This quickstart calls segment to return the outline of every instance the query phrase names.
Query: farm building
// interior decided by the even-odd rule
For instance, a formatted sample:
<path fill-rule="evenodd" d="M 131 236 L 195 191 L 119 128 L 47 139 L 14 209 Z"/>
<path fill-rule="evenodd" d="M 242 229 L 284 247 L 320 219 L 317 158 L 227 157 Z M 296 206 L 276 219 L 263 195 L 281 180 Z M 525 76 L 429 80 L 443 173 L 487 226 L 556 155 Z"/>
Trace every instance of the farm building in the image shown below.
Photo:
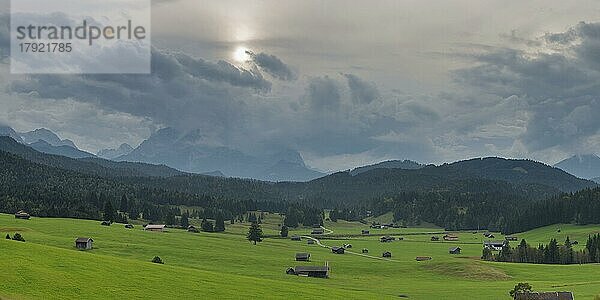
<path fill-rule="evenodd" d="M 111 224 L 111 222 L 109 221 L 102 221 L 101 224 L 103 226 L 110 226 Z"/>
<path fill-rule="evenodd" d="M 30 215 L 26 212 L 22 210 L 19 211 L 15 213 L 15 218 L 18 219 L 30 219 Z"/>
<path fill-rule="evenodd" d="M 315 244 L 315 241 L 311 239 L 308 239 L 307 244 L 311 245 Z"/>
<path fill-rule="evenodd" d="M 387 258 L 391 258 L 392 256 L 391 252 L 387 251 L 385 252 L 383 252 L 382 257 Z"/>
<path fill-rule="evenodd" d="M 363 230 L 362 229 L 361 234 L 366 235 L 370 234 L 370 231 L 368 230 Z"/>
<path fill-rule="evenodd" d="M 573 300 L 574 298 L 572 292 L 528 292 L 522 293 L 524 292 L 517 292 L 514 297 L 515 300 Z"/>
<path fill-rule="evenodd" d="M 339 254 L 343 254 L 345 253 L 345 249 L 342 247 L 333 247 L 331 248 L 332 252 L 332 253 Z"/>
<path fill-rule="evenodd" d="M 295 258 L 296 261 L 310 261 L 310 253 L 296 253 Z"/>
<path fill-rule="evenodd" d="M 508 244 L 506 241 L 484 241 L 484 247 L 489 249 L 491 250 L 498 251 L 502 250 L 503 247 Z"/>
<path fill-rule="evenodd" d="M 416 261 L 425 261 L 433 259 L 431 258 L 433 257 L 425 256 L 417 256 L 416 259 Z"/>
<path fill-rule="evenodd" d="M 293 241 L 301 241 L 301 237 L 299 236 L 292 236 L 291 239 Z"/>
<path fill-rule="evenodd" d="M 291 275 L 304 276 L 309 277 L 328 278 L 329 276 L 329 272 L 330 270 L 328 265 L 324 265 L 326 266 L 297 266 L 293 268 L 291 267 L 287 269 L 286 274 Z"/>
<path fill-rule="evenodd" d="M 353 247 L 352 246 L 351 244 L 344 244 L 343 247 L 344 248 L 348 249 Z"/>
<path fill-rule="evenodd" d="M 322 228 L 316 228 L 312 230 L 311 234 L 322 234 L 324 233 L 324 229 Z"/>
<path fill-rule="evenodd" d="M 189 225 L 187 229 L 188 232 L 198 233 L 199 231 L 195 226 L 191 225 Z"/>
<path fill-rule="evenodd" d="M 388 236 L 384 236 L 380 238 L 380 242 L 391 242 L 395 240 L 397 238 L 389 236 Z"/>
<path fill-rule="evenodd" d="M 441 239 L 437 236 L 432 236 L 431 239 L 431 241 L 438 241 Z"/>
<path fill-rule="evenodd" d="M 165 230 L 166 226 L 167 225 L 155 225 L 149 224 L 143 229 L 146 231 L 150 231 L 163 232 Z"/>
<path fill-rule="evenodd" d="M 363 254 L 369 253 L 369 250 L 367 248 L 363 248 L 362 251 Z"/>
<path fill-rule="evenodd" d="M 507 236 L 506 235 L 505 240 L 510 241 L 516 241 L 519 239 L 515 236 Z"/>
<path fill-rule="evenodd" d="M 458 236 L 449 234 L 446 235 L 444 235 L 443 238 L 445 241 L 455 241 L 459 240 Z"/>
<path fill-rule="evenodd" d="M 459 247 L 453 247 L 449 249 L 449 254 L 460 254 L 462 249 Z"/>
<path fill-rule="evenodd" d="M 126 224 L 124 227 L 127 229 L 132 229 L 135 227 L 131 224 Z"/>
<path fill-rule="evenodd" d="M 82 250 L 88 250 L 92 249 L 93 245 L 93 239 L 89 238 L 80 237 L 75 240 L 75 245 L 77 249 Z"/>

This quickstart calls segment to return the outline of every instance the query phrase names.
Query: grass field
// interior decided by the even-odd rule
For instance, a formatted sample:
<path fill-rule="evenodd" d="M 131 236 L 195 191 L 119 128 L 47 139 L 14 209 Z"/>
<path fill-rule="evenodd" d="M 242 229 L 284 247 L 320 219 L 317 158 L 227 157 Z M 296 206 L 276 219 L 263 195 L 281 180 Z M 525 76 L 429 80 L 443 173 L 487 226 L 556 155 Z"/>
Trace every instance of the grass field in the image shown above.
<path fill-rule="evenodd" d="M 600 292 L 600 264 L 561 266 L 480 262 L 482 233 L 459 232 L 460 242 L 431 242 L 429 232 L 441 232 L 440 228 L 415 228 L 376 230 L 370 229 L 372 236 L 359 236 L 360 231 L 368 226 L 349 222 L 325 223 L 326 228 L 333 230 L 333 235 L 321 241 L 327 246 L 339 246 L 343 243 L 351 243 L 355 252 L 368 247 L 370 255 L 380 257 L 383 251 L 392 251 L 392 260 L 377 259 L 348 254 L 338 255 L 316 245 L 307 245 L 306 241 L 295 242 L 288 239 L 269 238 L 255 246 L 245 240 L 247 224 L 228 225 L 226 233 L 213 234 L 205 233 L 192 234 L 183 230 L 171 229 L 166 233 L 144 232 L 140 226 L 128 231 L 119 223 L 105 228 L 95 221 L 33 218 L 29 220 L 17 220 L 11 215 L 0 215 L 0 237 L 18 232 L 26 239 L 26 243 L 0 239 L 0 299 L 68 299 L 77 298 L 98 299 L 129 298 L 152 299 L 192 298 L 207 299 L 298 299 L 399 299 L 399 294 L 414 299 L 509 299 L 507 292 L 518 282 L 530 282 L 536 290 L 566 290 L 574 292 L 576 299 L 591 299 Z M 517 235 L 533 244 L 555 238 L 562 242 L 567 235 L 584 245 L 588 234 L 600 232 L 600 226 L 555 225 Z M 329 280 L 285 275 L 286 267 L 303 264 L 318 265 L 328 261 L 332 269 Z M 263 227 L 267 234 L 276 234 L 281 219 L 277 214 L 265 215 Z M 88 236 L 94 238 L 94 249 L 90 251 L 79 251 L 74 248 L 74 239 L 79 236 Z M 296 263 L 293 256 L 297 252 L 310 252 L 313 258 L 311 263 Z M 377 238 L 384 234 L 402 236 L 405 240 L 381 244 Z M 462 255 L 449 255 L 448 248 L 452 246 L 460 246 L 463 250 Z M 165 266 L 149 263 L 156 254 L 165 261 Z M 414 258 L 421 255 L 434 257 L 430 262 L 416 262 Z M 290 235 L 308 233 L 310 229 L 291 230 Z"/>

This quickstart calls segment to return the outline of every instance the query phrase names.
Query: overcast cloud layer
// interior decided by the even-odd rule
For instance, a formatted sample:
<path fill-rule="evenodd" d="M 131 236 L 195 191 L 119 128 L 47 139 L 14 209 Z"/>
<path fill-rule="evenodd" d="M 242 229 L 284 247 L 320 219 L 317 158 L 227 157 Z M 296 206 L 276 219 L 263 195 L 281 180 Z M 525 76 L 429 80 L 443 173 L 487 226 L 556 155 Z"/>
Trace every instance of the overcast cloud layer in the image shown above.
<path fill-rule="evenodd" d="M 153 71 L 152 75 L 14 76 L 8 74 L 6 16 L 0 17 L 0 53 L 4 54 L 1 68 L 0 121 L 22 131 L 45 126 L 90 152 L 127 142 L 136 145 L 158 128 L 173 127 L 184 130 L 201 129 L 204 143 L 228 146 L 250 154 L 281 149 L 298 149 L 311 167 L 327 171 L 345 169 L 386 159 L 412 159 L 429 164 L 480 156 L 499 156 L 529 158 L 554 163 L 573 154 L 600 153 L 600 25 L 593 17 L 600 7 L 598 2 L 572 4 L 548 1 L 515 3 L 508 10 L 502 1 L 461 2 L 443 3 L 435 1 L 380 1 L 375 5 L 364 2 L 332 1 L 263 2 L 213 1 L 182 1 L 156 1 L 153 13 Z M 247 50 L 244 62 L 232 54 L 240 49 Z M 178 22 L 171 19 L 174 11 L 178 12 Z"/>

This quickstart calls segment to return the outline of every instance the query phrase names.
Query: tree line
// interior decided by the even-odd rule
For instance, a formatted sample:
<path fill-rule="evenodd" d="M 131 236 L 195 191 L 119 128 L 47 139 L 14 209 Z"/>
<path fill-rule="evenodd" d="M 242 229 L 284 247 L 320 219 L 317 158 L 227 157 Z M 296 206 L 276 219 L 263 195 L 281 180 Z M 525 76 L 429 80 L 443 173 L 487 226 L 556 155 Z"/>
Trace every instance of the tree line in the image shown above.
<path fill-rule="evenodd" d="M 514 248 L 507 242 L 496 255 L 491 249 L 484 247 L 482 255 L 482 260 L 504 262 L 542 264 L 575 264 L 596 263 L 600 262 L 600 234 L 596 234 L 588 238 L 585 248 L 578 250 L 573 250 L 573 245 L 578 243 L 571 241 L 568 236 L 562 245 L 555 239 L 551 239 L 548 244 L 540 244 L 536 247 L 528 244 L 525 239 L 522 239 L 518 246 Z"/>

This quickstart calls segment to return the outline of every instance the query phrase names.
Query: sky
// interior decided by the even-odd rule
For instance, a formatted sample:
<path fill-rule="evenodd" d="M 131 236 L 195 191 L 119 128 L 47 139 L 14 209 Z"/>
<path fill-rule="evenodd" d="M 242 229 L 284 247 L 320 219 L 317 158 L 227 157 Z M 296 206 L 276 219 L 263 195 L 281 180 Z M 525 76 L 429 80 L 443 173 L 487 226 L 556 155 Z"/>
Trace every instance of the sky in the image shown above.
<path fill-rule="evenodd" d="M 94 152 L 104 148 L 115 148 L 126 141 L 135 147 L 159 128 L 172 127 L 184 131 L 199 130 L 203 135 L 202 143 L 229 147 L 251 154 L 280 149 L 299 150 L 309 167 L 324 171 L 336 171 L 389 159 L 410 159 L 425 163 L 440 163 L 481 156 L 496 156 L 533 159 L 552 164 L 575 154 L 600 153 L 600 1 L 351 1 L 323 0 L 283 1 L 273 0 L 241 1 L 164 0 L 152 2 L 152 32 L 153 51 L 151 75 L 9 75 L 6 0 L 0 6 L 0 50 L 3 56 L 0 68 L 0 122 L 21 131 L 44 127 L 72 140 L 82 149 Z"/>

